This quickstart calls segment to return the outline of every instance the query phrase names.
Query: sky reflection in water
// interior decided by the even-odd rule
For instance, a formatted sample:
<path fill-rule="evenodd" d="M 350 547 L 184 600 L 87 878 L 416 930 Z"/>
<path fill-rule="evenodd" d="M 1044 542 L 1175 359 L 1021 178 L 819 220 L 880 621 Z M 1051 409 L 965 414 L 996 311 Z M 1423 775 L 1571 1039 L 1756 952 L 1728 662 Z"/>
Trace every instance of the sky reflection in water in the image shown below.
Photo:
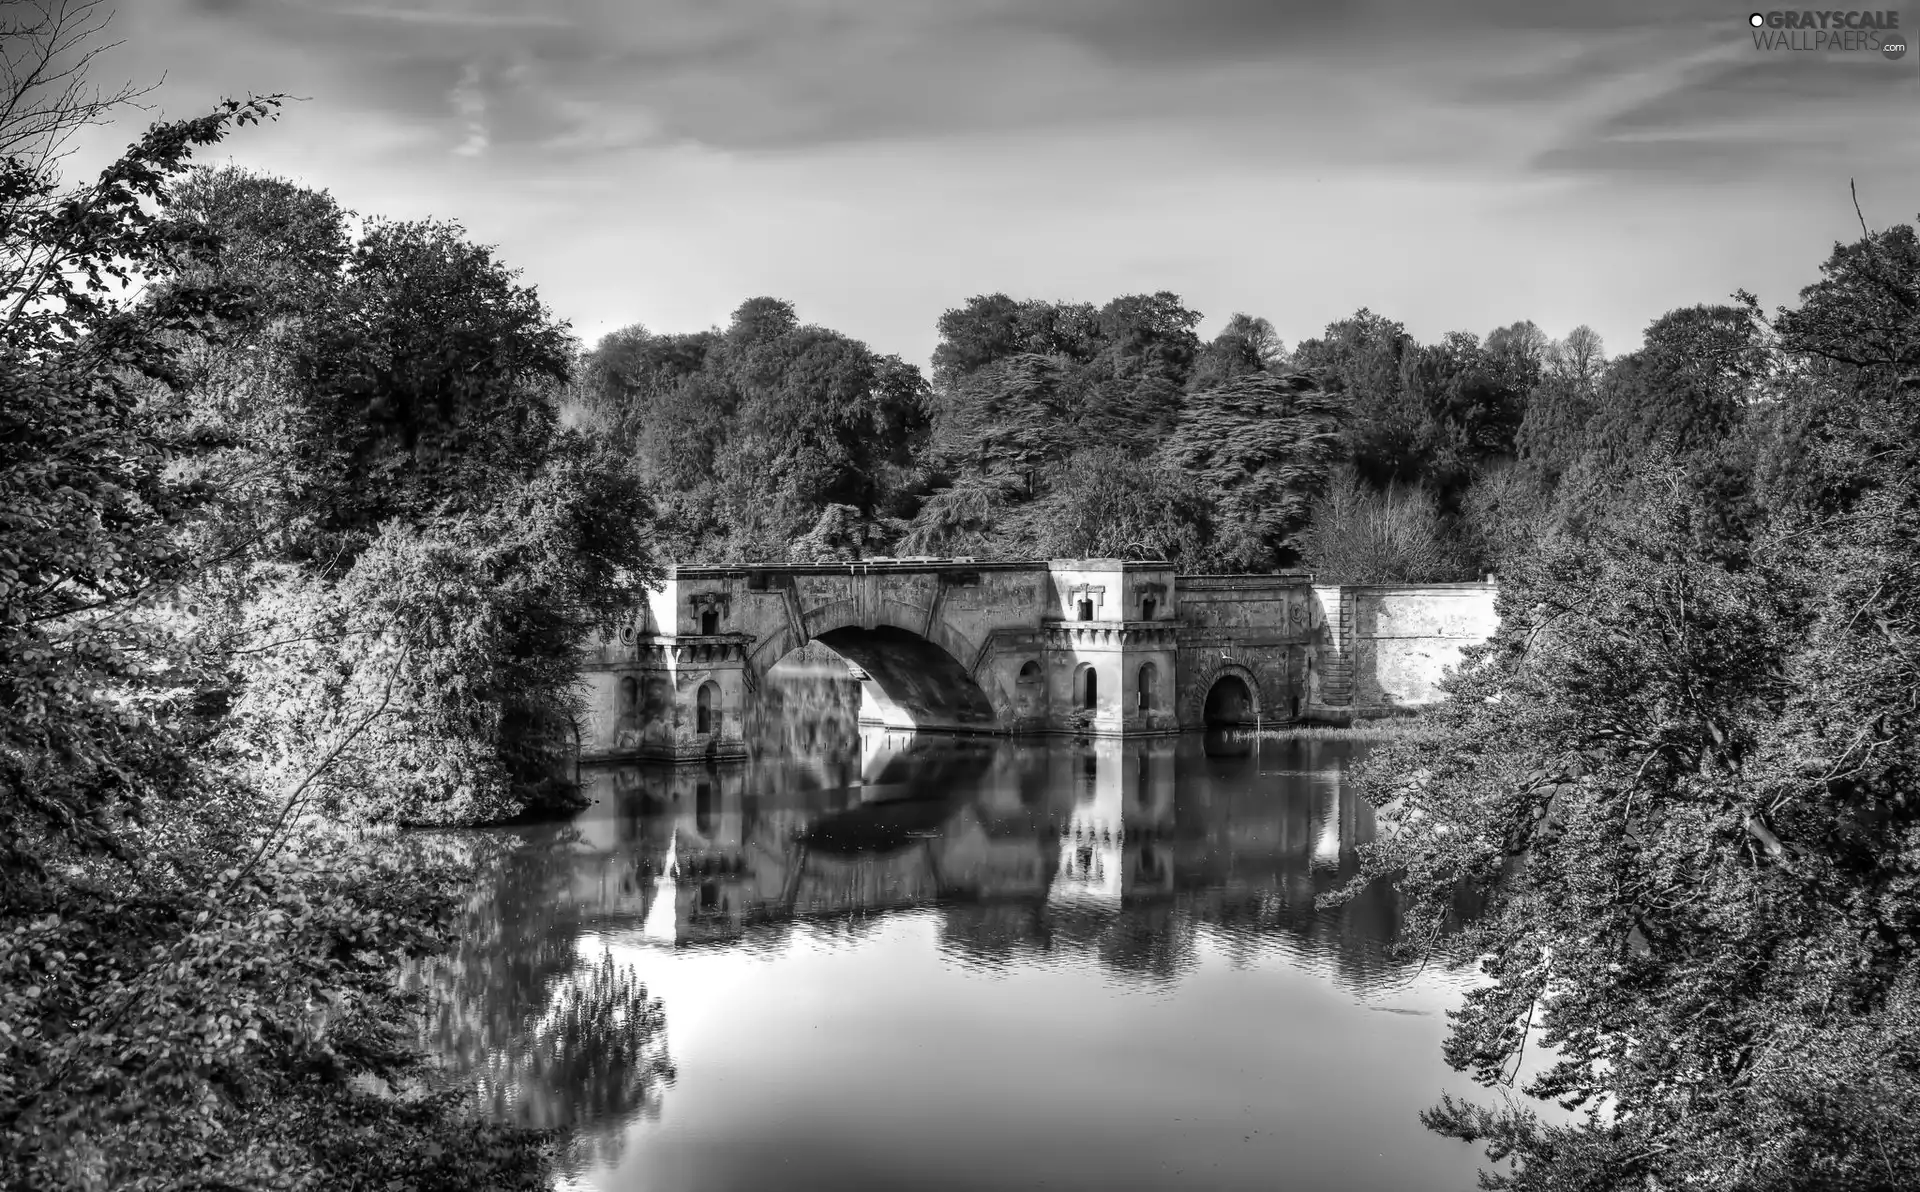
<path fill-rule="evenodd" d="M 791 716 L 756 761 L 727 767 L 617 768 L 588 774 L 597 803 L 573 822 L 468 840 L 497 854 L 471 905 L 461 951 L 424 977 L 441 993 L 435 1041 L 459 1066 L 485 1075 L 503 1115 L 582 1128 L 567 1165 L 575 1187 L 600 1189 L 1021 1188 L 1465 1189 L 1474 1186 L 1475 1153 L 1423 1131 L 1417 1111 L 1468 1083 L 1445 1068 L 1438 1051 L 1459 978 L 1397 968 L 1380 954 L 1397 925 L 1390 894 L 1374 890 L 1341 911 L 1316 912 L 1312 899 L 1348 877 L 1372 817 L 1343 776 L 1360 748 L 1343 742 L 963 742 L 866 735 L 813 723 L 796 738 Z"/>

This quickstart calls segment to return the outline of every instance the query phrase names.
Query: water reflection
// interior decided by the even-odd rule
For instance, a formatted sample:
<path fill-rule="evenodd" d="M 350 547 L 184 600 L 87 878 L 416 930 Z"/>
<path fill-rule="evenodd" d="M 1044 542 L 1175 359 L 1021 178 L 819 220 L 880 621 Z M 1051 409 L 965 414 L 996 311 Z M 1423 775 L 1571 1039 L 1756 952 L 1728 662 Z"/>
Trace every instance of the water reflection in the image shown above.
<path fill-rule="evenodd" d="M 459 952 L 423 977 L 438 993 L 437 1042 L 454 1063 L 479 1074 L 500 1112 L 541 1124 L 572 1124 L 581 1142 L 573 1169 L 620 1170 L 619 1147 L 635 1122 L 657 1113 L 677 1071 L 666 1050 L 665 1009 L 708 1013 L 714 988 L 664 1009 L 605 953 L 611 947 L 658 981 L 733 957 L 771 966 L 763 976 L 730 978 L 728 999 L 746 998 L 766 1022 L 727 1021 L 728 1047 L 757 1055 L 749 1080 L 781 1085 L 796 1039 L 776 1008 L 874 999 L 913 987 L 926 1008 L 954 995 L 945 978 L 920 973 L 907 940 L 926 925 L 934 954 L 957 971 L 991 976 L 1097 973 L 1115 989 L 1171 993 L 1211 954 L 1234 971 L 1275 967 L 1348 992 L 1349 1004 L 1391 986 L 1396 971 L 1383 953 L 1399 925 L 1390 891 L 1372 891 L 1337 912 L 1316 911 L 1315 896 L 1347 881 L 1372 830 L 1371 812 L 1344 777 L 1356 751 L 1349 743 L 1206 737 L 1094 742 L 930 739 L 856 726 L 846 685 L 811 677 L 764 706 L 759 747 L 747 762 L 697 767 L 616 767 L 586 773 L 593 806 L 567 825 L 517 830 L 474 895 Z M 1015 1015 L 1039 1013 L 1029 1003 L 968 1006 L 993 1021 L 972 1043 L 971 1059 L 1020 1084 Z M 1263 1029 L 1266 1011 L 1244 1021 L 1223 1017 L 1189 1024 L 1195 1054 Z M 700 1138 L 741 1143 L 735 1103 L 721 1109 L 687 1105 Z M 954 1141 L 924 1125 L 893 1140 L 903 1158 Z M 716 1080 L 737 1058 L 723 1049 L 706 1061 Z M 682 1187 L 743 1186 L 685 1172 Z M 925 1032 L 894 1041 L 903 1048 L 936 1046 Z M 810 1186 L 782 1165 L 779 1186 Z M 827 949 L 821 968 L 792 960 Z M 886 956 L 880 976 L 852 974 Z M 885 1112 L 883 1087 L 863 1112 Z M 876 1052 L 869 1069 L 901 1062 Z M 742 1167 L 740 1181 L 775 1177 Z"/>
<path fill-rule="evenodd" d="M 578 947 L 581 905 L 568 898 L 579 834 L 562 828 L 545 832 L 539 846 L 525 847 L 511 838 L 476 837 L 460 841 L 480 864 L 481 881 L 466 901 L 451 950 L 410 967 L 406 983 L 428 993 L 427 1040 L 451 1074 L 469 1083 L 496 1118 L 534 1127 L 576 1126 L 561 1164 L 567 1170 L 618 1162 L 625 1125 L 659 1114 L 662 1093 L 676 1075 L 666 1049 L 664 1010 L 629 966 L 617 965 L 609 953 L 588 959 Z"/>
<path fill-rule="evenodd" d="M 672 947 L 721 945 L 778 934 L 795 918 L 861 915 L 940 903 L 956 937 L 989 905 L 1024 902 L 1034 914 L 988 916 L 1001 925 L 1023 921 L 1034 946 L 1072 946 L 1081 934 L 1059 929 L 1069 921 L 1137 935 L 1150 920 L 1164 932 L 1258 922 L 1260 931 L 1329 932 L 1338 969 L 1360 979 L 1379 965 L 1377 951 L 1396 927 L 1390 898 L 1372 894 L 1335 916 L 1314 912 L 1313 899 L 1352 875 L 1356 846 L 1371 829 L 1369 808 L 1342 779 L 1346 747 L 1320 742 L 1267 742 L 1242 757 L 1209 755 L 1202 739 L 1044 744 L 997 741 L 903 741 L 870 734 L 845 784 L 831 785 L 816 768 L 752 761 L 713 767 L 605 769 L 587 774 L 596 807 L 569 827 L 577 841 L 565 858 L 573 873 L 566 897 L 579 926 L 601 932 L 635 932 Z"/>

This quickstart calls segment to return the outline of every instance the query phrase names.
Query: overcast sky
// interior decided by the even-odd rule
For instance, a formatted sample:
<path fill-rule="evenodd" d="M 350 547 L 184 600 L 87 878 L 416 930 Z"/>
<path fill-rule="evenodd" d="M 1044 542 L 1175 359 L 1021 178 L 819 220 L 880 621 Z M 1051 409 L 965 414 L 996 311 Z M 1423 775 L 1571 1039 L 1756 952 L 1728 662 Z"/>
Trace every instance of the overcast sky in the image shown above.
<path fill-rule="evenodd" d="M 587 341 L 630 323 L 670 332 L 720 324 L 742 299 L 766 293 L 795 301 L 801 316 L 924 363 L 940 312 L 980 293 L 1102 302 L 1118 294 L 1171 289 L 1204 314 L 1209 336 L 1237 309 L 1268 317 L 1290 344 L 1363 305 L 1403 321 L 1422 340 L 1531 317 L 1555 337 L 1586 321 L 1619 350 L 1663 310 L 1751 288 L 1769 306 L 1792 300 L 1837 240 L 1857 235 L 1849 177 L 1873 226 L 1915 219 L 1920 206 L 1920 54 L 1759 52 L 1745 11 L 1679 0 L 1295 3 L 1290 0 L 798 0 L 120 0 L 105 75 L 155 81 L 156 116 L 192 116 L 223 95 L 280 91 L 304 97 L 275 124 L 240 131 L 217 156 L 323 188 L 363 215 L 453 218 L 500 252 Z"/>

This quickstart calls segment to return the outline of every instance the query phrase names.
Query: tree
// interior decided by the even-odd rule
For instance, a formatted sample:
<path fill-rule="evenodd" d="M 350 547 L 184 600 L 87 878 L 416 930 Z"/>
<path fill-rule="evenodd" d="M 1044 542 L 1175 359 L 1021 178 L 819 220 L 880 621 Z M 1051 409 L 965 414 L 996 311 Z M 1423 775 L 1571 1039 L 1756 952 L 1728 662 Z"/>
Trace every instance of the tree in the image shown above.
<path fill-rule="evenodd" d="M 1183 307 L 1177 295 L 1165 292 L 1118 297 L 1102 307 L 1096 319 L 1102 350 L 1081 369 L 1076 391 L 1082 396 L 1073 418 L 1075 445 L 1111 444 L 1142 452 L 1159 443 L 1178 417 L 1180 397 L 1201 346 L 1193 330 L 1201 316 Z"/>
<path fill-rule="evenodd" d="M 1029 499 L 1037 493 L 1041 469 L 1062 459 L 1070 451 L 1068 429 L 1073 411 L 1069 389 L 1071 378 L 1066 368 L 1054 358 L 1027 352 L 989 365 L 967 379 L 949 400 L 936 431 L 936 448 L 957 467 L 1019 479 Z"/>
<path fill-rule="evenodd" d="M 1498 358 L 1469 333 L 1451 332 L 1437 345 L 1411 348 L 1403 360 L 1403 389 L 1424 415 L 1414 440 L 1421 445 L 1421 462 L 1411 472 L 1448 499 L 1462 490 L 1475 464 L 1512 455 L 1515 433 L 1523 415 L 1527 381 L 1534 371 L 1524 356 L 1515 359 L 1510 328 Z"/>
<path fill-rule="evenodd" d="M 615 449 L 636 455 L 643 477 L 662 492 L 661 531 L 671 558 L 765 562 L 782 559 L 834 505 L 853 508 L 875 547 L 914 511 L 926 484 L 920 466 L 931 429 L 931 395 L 919 370 L 829 329 L 801 324 L 790 302 L 762 296 L 741 304 L 726 330 L 668 337 L 633 327 L 605 338 L 587 358 L 583 401 L 595 417 L 595 432 Z"/>
<path fill-rule="evenodd" d="M 928 495 L 901 541 L 901 550 L 911 554 L 944 555 L 999 555 L 1005 557 L 1023 557 L 1032 553 L 1013 515 L 1018 500 L 1026 495 L 1025 480 L 1003 473 L 994 475 L 970 470 L 956 477 L 951 484 Z"/>
<path fill-rule="evenodd" d="M 1515 448 L 1524 476 L 1542 492 L 1550 492 L 1558 483 L 1561 476 L 1585 450 L 1588 424 L 1593 417 L 1598 391 L 1606 366 L 1602 340 L 1592 329 L 1583 325 L 1570 332 L 1565 340 L 1547 345 L 1541 376 L 1527 394 L 1525 411 L 1515 436 Z"/>
<path fill-rule="evenodd" d="M 1241 375 L 1252 372 L 1280 370 L 1289 362 L 1284 344 L 1268 320 L 1236 312 L 1217 336 L 1199 351 L 1187 383 L 1190 389 L 1212 388 Z"/>
<path fill-rule="evenodd" d="M 482 1125 L 431 1087 L 407 1103 L 358 1091 L 356 1077 L 408 1081 L 422 1072 L 388 979 L 398 959 L 433 947 L 451 873 L 439 866 L 398 866 L 373 842 L 350 848 L 323 832 L 288 835 L 278 810 L 298 799 L 308 779 L 262 797 L 212 747 L 223 658 L 180 598 L 203 567 L 187 531 L 218 494 L 184 472 L 202 452 L 182 345 L 217 342 L 250 314 L 249 294 L 218 279 L 206 237 L 162 216 L 193 152 L 273 113 L 275 97 L 226 102 L 202 118 L 153 125 L 92 182 L 65 186 L 56 172 L 61 141 L 113 105 L 89 99 L 69 57 L 99 28 L 88 5 L 49 4 L 7 31 L 8 100 L 0 120 L 0 392 L 0 720 L 0 1090 L 0 1184 L 10 1187 L 246 1186 L 308 1178 L 341 1186 L 528 1187 L 545 1175 L 539 1137 Z"/>
<path fill-rule="evenodd" d="M 1115 446 L 1076 451 L 1050 482 L 1048 497 L 1036 505 L 1033 515 L 1037 555 L 1050 558 L 1113 558 L 1178 561 L 1190 566 L 1206 558 L 1211 536 L 1211 512 L 1205 497 L 1190 477 L 1157 459 L 1142 460 Z"/>
<path fill-rule="evenodd" d="M 637 325 L 611 332 L 581 361 L 579 395 L 588 413 L 603 422 L 602 433 L 623 450 L 645 450 L 659 441 L 658 424 L 675 416 L 669 405 L 672 395 L 707 369 L 708 359 L 721 339 L 717 330 L 678 335 L 656 335 Z M 673 451 L 654 451 L 646 459 L 656 473 L 679 457 Z M 719 413 L 723 416 L 732 409 L 730 400 Z"/>
<path fill-rule="evenodd" d="M 1294 354 L 1295 367 L 1320 379 L 1322 386 L 1341 395 L 1349 411 L 1341 452 L 1370 484 L 1382 485 L 1397 479 L 1413 480 L 1421 474 L 1424 418 L 1418 404 L 1407 397 L 1403 380 L 1403 360 L 1416 345 L 1401 324 L 1364 308 L 1348 318 L 1328 325 L 1322 336 L 1301 342 Z"/>
<path fill-rule="evenodd" d="M 314 540 L 305 547 L 310 557 L 353 556 L 388 518 L 427 520 L 472 509 L 491 493 L 529 477 L 557 423 L 557 390 L 569 380 L 573 355 L 570 334 L 487 248 L 469 243 L 455 223 L 373 223 L 354 247 L 342 280 L 301 326 L 292 353 L 293 399 L 301 419 L 289 443 L 291 458 L 306 477 Z"/>
<path fill-rule="evenodd" d="M 1642 349 L 1613 362 L 1599 388 L 1588 432 L 1591 446 L 1616 463 L 1628 464 L 1658 452 L 1680 456 L 1713 451 L 1737 423 L 1744 408 L 1755 399 L 1767 369 L 1766 347 L 1753 300 L 1745 296 L 1736 305 L 1696 306 L 1667 313 L 1648 327 Z"/>
<path fill-rule="evenodd" d="M 1473 577 L 1472 566 L 1431 492 L 1421 487 L 1391 486 L 1382 493 L 1363 484 L 1351 467 L 1342 468 L 1327 486 L 1325 495 L 1314 503 L 1310 525 L 1302 542 L 1302 561 L 1322 581 L 1355 584 L 1420 583 L 1453 582 Z"/>
<path fill-rule="evenodd" d="M 1382 833 L 1364 857 L 1364 875 L 1392 879 L 1407 897 L 1413 937 L 1461 960 L 1480 959 L 1490 983 L 1469 993 L 1446 1049 L 1449 1061 L 1492 1087 L 1514 1084 L 1522 1049 L 1536 1037 L 1553 1055 L 1524 1091 L 1579 1111 L 1571 1123 L 1550 1123 L 1514 1104 L 1495 1109 L 1449 1099 L 1427 1116 L 1434 1129 L 1489 1146 L 1489 1186 L 1519 1189 L 1908 1187 L 1920 1178 L 1919 936 L 1920 674 L 1915 628 L 1920 590 L 1920 429 L 1909 394 L 1920 349 L 1920 257 L 1909 228 L 1838 246 L 1798 308 L 1778 315 L 1779 343 L 1754 354 L 1737 319 L 1704 307 L 1669 323 L 1655 342 L 1681 408 L 1739 421 L 1786 402 L 1757 426 L 1787 427 L 1806 464 L 1765 492 L 1751 547 L 1732 560 L 1714 546 L 1720 512 L 1680 462 L 1645 470 L 1577 534 L 1559 533 L 1503 575 L 1498 635 L 1468 657 L 1425 736 L 1390 747 L 1364 775 Z M 1485 900 L 1485 914 L 1448 936 L 1448 915 L 1464 892 Z M 1751 378 L 1791 378 L 1762 402 L 1741 397 Z M 1731 349 L 1683 360 L 1674 345 L 1695 338 Z"/>
<path fill-rule="evenodd" d="M 1296 537 L 1307 523 L 1312 501 L 1319 495 L 1339 454 L 1342 422 L 1347 412 L 1343 400 L 1318 389 L 1310 376 L 1247 374 L 1216 389 L 1189 394 L 1183 418 L 1164 448 L 1164 459 L 1191 477 L 1216 505 L 1216 553 L 1229 566 L 1249 570 L 1271 568 L 1286 560 L 1297 548 Z"/>
<path fill-rule="evenodd" d="M 962 380 L 990 364 L 1023 354 L 1054 356 L 1076 363 L 1088 361 L 1097 353 L 1101 337 L 1098 312 L 1091 305 L 1016 300 L 1004 294 L 976 296 L 964 306 L 945 312 L 937 322 L 941 338 L 933 356 L 933 385 L 942 396 L 952 391 Z"/>

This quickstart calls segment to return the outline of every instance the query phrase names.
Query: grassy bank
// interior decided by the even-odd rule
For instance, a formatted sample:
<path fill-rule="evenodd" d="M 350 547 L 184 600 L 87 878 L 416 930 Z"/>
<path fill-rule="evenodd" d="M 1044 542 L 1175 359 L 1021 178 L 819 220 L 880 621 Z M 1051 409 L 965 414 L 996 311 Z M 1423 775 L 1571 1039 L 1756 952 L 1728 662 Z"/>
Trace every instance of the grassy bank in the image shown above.
<path fill-rule="evenodd" d="M 1291 723 L 1269 727 L 1214 730 L 1233 736 L 1257 737 L 1261 739 L 1306 740 L 1378 740 L 1395 739 L 1417 731 L 1421 721 L 1415 716 L 1397 716 L 1389 718 L 1356 720 L 1345 724 L 1321 723 Z"/>

